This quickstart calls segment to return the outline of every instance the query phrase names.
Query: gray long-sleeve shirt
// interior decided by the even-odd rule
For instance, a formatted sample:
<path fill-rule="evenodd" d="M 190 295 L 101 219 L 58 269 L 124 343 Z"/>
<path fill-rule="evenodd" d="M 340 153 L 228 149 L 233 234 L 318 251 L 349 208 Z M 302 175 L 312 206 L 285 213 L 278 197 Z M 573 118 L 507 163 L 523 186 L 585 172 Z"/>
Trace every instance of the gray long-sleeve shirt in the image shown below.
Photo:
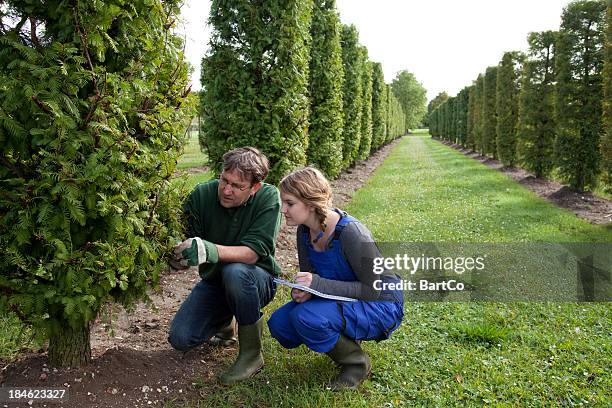
<path fill-rule="evenodd" d="M 309 260 L 307 244 L 304 240 L 304 234 L 308 232 L 308 227 L 300 225 L 297 230 L 297 237 L 298 257 L 300 270 L 313 273 L 313 278 L 310 287 L 318 291 L 329 294 L 370 301 L 379 299 L 381 291 L 374 288 L 374 280 L 380 280 L 383 276 L 396 277 L 391 271 L 386 270 L 381 274 L 375 274 L 373 268 L 374 258 L 382 256 L 369 230 L 359 221 L 350 221 L 342 230 L 338 238 L 341 244 L 343 254 L 348 263 L 358 280 L 354 281 L 343 281 L 328 279 L 319 276 Z"/>

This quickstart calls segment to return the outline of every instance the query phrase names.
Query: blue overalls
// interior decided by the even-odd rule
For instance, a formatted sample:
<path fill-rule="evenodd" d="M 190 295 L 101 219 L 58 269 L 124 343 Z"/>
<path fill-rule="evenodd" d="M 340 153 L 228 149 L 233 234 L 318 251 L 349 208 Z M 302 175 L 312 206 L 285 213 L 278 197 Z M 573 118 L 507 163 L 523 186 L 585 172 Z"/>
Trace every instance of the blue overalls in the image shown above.
<path fill-rule="evenodd" d="M 386 300 L 345 302 L 314 297 L 303 303 L 291 301 L 274 312 L 268 322 L 271 334 L 284 348 L 295 348 L 302 344 L 317 352 L 328 352 L 335 346 L 341 333 L 354 340 L 384 340 L 399 326 L 403 317 L 403 293 L 399 291 L 382 291 L 380 297 Z M 310 242 L 308 230 L 300 239 L 304 240 L 308 249 L 308 256 L 311 264 L 319 276 L 323 278 L 344 281 L 356 281 L 357 278 L 343 254 L 339 235 L 346 224 L 357 220 L 345 213 L 340 212 L 340 216 L 330 248 L 322 252 L 316 251 Z"/>

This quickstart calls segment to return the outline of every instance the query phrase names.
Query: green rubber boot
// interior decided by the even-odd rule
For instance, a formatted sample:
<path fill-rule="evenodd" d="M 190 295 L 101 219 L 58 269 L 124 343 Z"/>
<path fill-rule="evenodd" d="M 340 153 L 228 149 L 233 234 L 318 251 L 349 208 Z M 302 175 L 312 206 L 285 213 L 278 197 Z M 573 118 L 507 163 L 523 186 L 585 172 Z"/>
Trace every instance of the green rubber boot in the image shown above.
<path fill-rule="evenodd" d="M 263 357 L 261 351 L 261 337 L 263 326 L 263 315 L 257 322 L 251 325 L 238 325 L 239 353 L 235 363 L 226 371 L 219 376 L 219 381 L 225 385 L 231 385 L 249 378 L 256 374 L 263 367 L 264 363 Z"/>
<path fill-rule="evenodd" d="M 341 369 L 340 373 L 327 385 L 327 389 L 334 391 L 346 389 L 357 389 L 360 384 L 368 377 L 371 371 L 371 363 L 369 358 L 356 341 L 348 338 L 341 334 L 338 341 L 332 350 L 326 353 Z"/>
<path fill-rule="evenodd" d="M 207 342 L 213 346 L 226 347 L 232 346 L 237 343 L 236 330 L 236 321 L 234 317 L 232 317 L 231 321 L 226 325 L 220 328 L 218 332 Z"/>

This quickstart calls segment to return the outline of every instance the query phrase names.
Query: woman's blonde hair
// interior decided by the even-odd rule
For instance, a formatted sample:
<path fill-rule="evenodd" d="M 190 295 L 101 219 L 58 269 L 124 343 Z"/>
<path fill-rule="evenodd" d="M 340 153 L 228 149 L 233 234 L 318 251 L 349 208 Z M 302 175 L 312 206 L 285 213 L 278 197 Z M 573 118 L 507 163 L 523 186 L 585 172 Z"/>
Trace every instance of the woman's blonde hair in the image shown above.
<path fill-rule="evenodd" d="M 315 215 L 321 225 L 322 232 L 327 228 L 325 222 L 327 215 L 327 211 L 332 208 L 332 192 L 330 184 L 321 171 L 313 167 L 305 167 L 296 170 L 283 178 L 280 183 L 280 190 L 294 196 L 307 205 L 315 208 Z"/>

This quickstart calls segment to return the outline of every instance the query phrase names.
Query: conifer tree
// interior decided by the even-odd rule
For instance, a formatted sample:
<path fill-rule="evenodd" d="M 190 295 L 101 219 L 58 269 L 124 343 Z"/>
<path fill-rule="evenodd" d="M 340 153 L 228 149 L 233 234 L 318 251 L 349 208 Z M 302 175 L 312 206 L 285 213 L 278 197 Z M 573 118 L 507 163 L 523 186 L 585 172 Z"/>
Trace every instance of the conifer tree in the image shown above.
<path fill-rule="evenodd" d="M 456 111 L 456 142 L 462 146 L 466 146 L 467 138 L 468 111 L 469 99 L 469 95 L 470 87 L 464 87 L 457 96 Z"/>
<path fill-rule="evenodd" d="M 557 137 L 555 143 L 555 156 L 560 175 L 575 189 L 582 190 L 595 186 L 600 168 L 600 152 L 599 148 L 601 133 L 602 103 L 603 95 L 602 76 L 604 53 L 604 42 L 606 3 L 602 0 L 583 0 L 570 3 L 564 10 L 557 43 L 556 58 L 556 102 L 555 106 L 557 130 Z"/>
<path fill-rule="evenodd" d="M 554 48 L 556 32 L 552 31 L 530 33 L 528 37 L 529 49 L 528 57 L 523 67 L 519 97 L 519 108 L 517 136 L 517 148 L 518 158 L 524 168 L 535 173 L 536 177 L 548 176 L 553 167 L 553 149 L 555 134 L 554 103 Z"/>
<path fill-rule="evenodd" d="M 361 75 L 362 85 L 361 89 L 362 105 L 361 127 L 360 131 L 361 135 L 357 158 L 359 160 L 364 160 L 369 156 L 371 147 L 372 137 L 372 64 L 368 59 L 367 47 L 360 47 L 360 51 L 362 60 L 362 71 Z"/>
<path fill-rule="evenodd" d="M 475 111 L 476 107 L 475 98 L 476 87 L 474 83 L 468 87 L 468 104 L 467 125 L 467 129 L 466 142 L 465 147 L 474 150 L 475 148 Z"/>
<path fill-rule="evenodd" d="M 203 96 L 201 100 L 202 129 L 211 167 L 216 173 L 220 173 L 223 154 L 233 148 L 250 145 L 257 147 L 270 159 L 271 168 L 267 181 L 274 183 L 296 166 L 305 163 L 306 159 L 309 102 L 307 97 L 308 85 L 310 28 L 312 5 L 310 0 L 273 0 L 255 3 L 233 0 L 212 0 L 209 22 L 212 30 L 208 53 L 202 60 L 202 74 Z"/>
<path fill-rule="evenodd" d="M 498 69 L 496 95 L 496 110 L 497 114 L 496 143 L 497 155 L 501 161 L 505 166 L 513 166 L 516 161 L 516 138 L 518 115 L 518 96 L 520 88 L 519 84 L 521 65 L 524 58 L 521 53 L 517 51 L 504 53 Z"/>
<path fill-rule="evenodd" d="M 449 141 L 453 141 L 455 137 L 455 123 L 454 119 L 455 113 L 455 107 L 456 97 L 449 97 L 446 104 L 445 115 L 445 119 L 446 123 L 445 127 L 446 133 L 445 139 Z"/>
<path fill-rule="evenodd" d="M 347 26 L 343 25 L 341 34 L 342 58 L 344 73 L 343 100 L 344 121 L 343 142 L 343 168 L 346 168 L 353 164 L 357 156 L 361 138 L 361 122 L 363 98 L 362 97 L 362 59 L 360 55 L 358 40 L 358 32 L 354 25 Z"/>
<path fill-rule="evenodd" d="M 612 192 L 612 4 L 608 2 L 606 16 L 605 54 L 604 59 L 603 84 L 604 91 L 603 110 L 603 127 L 604 131 L 601 142 L 603 181 L 604 187 L 608 192 Z"/>
<path fill-rule="evenodd" d="M 49 339 L 49 358 L 52 365 L 76 367 L 88 364 L 91 356 L 89 329 L 105 301 L 115 300 L 127 307 L 146 295 L 147 288 L 158 281 L 163 259 L 181 235 L 179 214 L 181 198 L 171 180 L 192 114 L 194 103 L 187 97 L 188 67 L 183 58 L 182 41 L 173 34 L 174 22 L 178 20 L 180 2 L 175 0 L 140 2 L 109 1 L 103 2 L 51 2 L 7 0 L 0 7 L 0 283 L 0 309 L 8 308 L 41 337 Z"/>
<path fill-rule="evenodd" d="M 384 91 L 385 87 L 384 76 L 381 63 L 374 63 L 372 73 L 372 149 L 378 149 L 383 144 L 386 130 L 385 111 L 385 98 Z"/>
<path fill-rule="evenodd" d="M 474 105 L 474 127 L 473 129 L 475 146 L 475 150 L 481 154 L 485 154 L 483 136 L 483 129 L 484 121 L 483 117 L 484 95 L 484 76 L 480 73 L 475 82 Z"/>
<path fill-rule="evenodd" d="M 432 137 L 439 137 L 438 126 L 439 119 L 438 121 L 439 106 L 438 106 L 432 110 L 428 115 L 429 119 L 428 118 L 429 124 L 429 132 Z"/>
<path fill-rule="evenodd" d="M 427 106 L 427 113 L 423 122 L 424 126 L 429 126 L 430 122 L 429 117 L 434 110 L 442 103 L 446 101 L 448 98 L 448 94 L 444 91 L 439 93 L 436 97 L 429 102 Z"/>
<path fill-rule="evenodd" d="M 307 160 L 326 173 L 327 177 L 333 178 L 337 177 L 342 167 L 342 134 L 344 117 L 342 95 L 344 76 L 342 64 L 342 50 L 340 44 L 340 33 L 341 27 L 335 7 L 335 0 L 315 0 L 310 30 L 312 39 L 311 47 L 309 91 L 310 96 L 309 143 L 307 154 Z"/>
<path fill-rule="evenodd" d="M 497 74 L 498 69 L 497 66 L 487 67 L 485 74 L 484 81 L 483 113 L 482 142 L 483 154 L 496 158 L 496 131 L 497 123 L 496 102 Z"/>

